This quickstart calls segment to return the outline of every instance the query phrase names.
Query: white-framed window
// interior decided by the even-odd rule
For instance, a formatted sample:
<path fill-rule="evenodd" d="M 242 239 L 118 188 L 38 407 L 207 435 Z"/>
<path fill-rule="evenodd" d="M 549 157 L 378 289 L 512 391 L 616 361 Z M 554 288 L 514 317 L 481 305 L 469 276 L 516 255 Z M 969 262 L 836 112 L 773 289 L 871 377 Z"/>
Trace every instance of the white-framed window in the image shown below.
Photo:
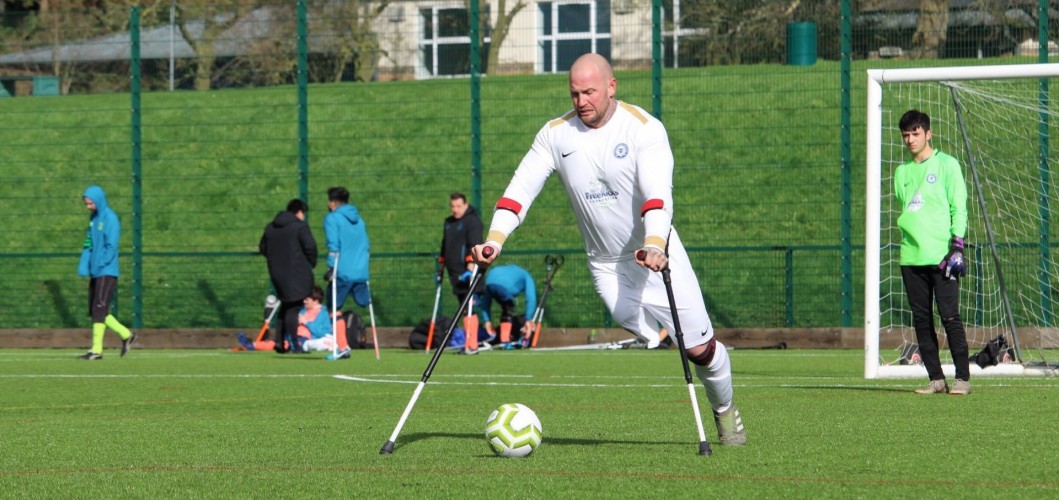
<path fill-rule="evenodd" d="M 544 1 L 538 3 L 538 56 L 535 69 L 539 73 L 552 73 L 568 71 L 576 58 L 583 54 L 592 52 L 601 54 L 609 59 L 611 54 L 611 0 L 574 0 L 572 1 Z"/>
<path fill-rule="evenodd" d="M 419 64 L 417 68 L 417 78 L 429 78 L 443 76 L 470 75 L 470 27 L 467 9 L 461 5 L 424 7 L 419 9 Z M 485 71 L 485 55 L 488 50 L 489 34 L 487 29 L 481 49 L 481 71 Z M 483 15 L 488 16 L 488 5 Z"/>

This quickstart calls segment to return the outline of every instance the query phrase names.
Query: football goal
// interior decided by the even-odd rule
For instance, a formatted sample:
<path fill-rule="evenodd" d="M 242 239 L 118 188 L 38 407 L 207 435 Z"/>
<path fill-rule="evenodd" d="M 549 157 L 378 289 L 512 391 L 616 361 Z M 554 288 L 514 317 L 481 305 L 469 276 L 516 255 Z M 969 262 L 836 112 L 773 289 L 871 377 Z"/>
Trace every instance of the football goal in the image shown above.
<path fill-rule="evenodd" d="M 1052 256 L 1059 241 L 1059 171 L 1059 95 L 1053 96 L 1051 87 L 1059 82 L 1059 63 L 994 66 L 869 70 L 867 96 L 865 279 L 865 378 L 926 377 L 926 369 L 911 356 L 917 342 L 901 276 L 899 257 L 901 234 L 896 222 L 901 210 L 893 193 L 893 170 L 911 157 L 902 141 L 898 120 L 910 108 L 930 114 L 934 148 L 956 157 L 963 168 L 968 195 L 968 226 L 966 240 L 967 275 L 961 279 L 960 311 L 970 347 L 972 375 L 1059 375 L 1059 263 Z M 998 337 L 1008 346 L 997 354 L 1000 362 L 979 367 L 974 356 Z M 944 333 L 935 309 L 935 321 L 945 373 L 950 378 L 955 374 Z"/>

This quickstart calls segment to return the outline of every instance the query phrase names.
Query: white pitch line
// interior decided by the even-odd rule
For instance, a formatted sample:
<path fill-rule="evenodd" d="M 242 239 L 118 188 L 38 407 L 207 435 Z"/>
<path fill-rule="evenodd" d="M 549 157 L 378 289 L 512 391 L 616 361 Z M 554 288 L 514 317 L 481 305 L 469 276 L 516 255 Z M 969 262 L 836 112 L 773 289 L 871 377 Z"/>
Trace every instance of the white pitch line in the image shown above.
<path fill-rule="evenodd" d="M 671 387 L 675 384 L 584 384 L 562 383 L 538 383 L 516 382 L 452 382 L 438 381 L 431 384 L 434 385 L 477 386 L 510 386 L 525 387 L 529 386 L 540 387 L 587 388 L 654 388 Z M 358 377 L 354 377 L 343 375 L 335 375 L 334 378 L 358 382 L 383 383 L 419 384 L 419 380 L 411 381 L 383 380 Z"/>
<path fill-rule="evenodd" d="M 451 374 L 439 376 L 431 380 L 431 385 L 513 387 L 594 388 L 667 388 L 678 385 L 671 376 L 544 375 L 516 374 Z M 419 376 L 412 374 L 373 374 L 361 376 L 326 374 L 0 374 L 0 379 L 259 379 L 308 379 L 331 378 L 353 382 L 395 384 L 418 384 Z M 834 383 L 835 380 L 848 380 L 850 377 L 824 376 L 806 376 L 784 377 L 784 383 L 776 384 L 773 377 L 748 376 L 739 378 L 733 385 L 738 388 L 827 389 L 839 388 L 848 389 L 905 389 L 919 385 L 916 381 L 865 381 L 861 383 Z M 1013 380 L 984 380 L 979 378 L 975 384 L 980 387 L 997 387 L 1058 389 L 1059 384 L 1039 379 L 1033 379 L 1033 383 L 1017 383 Z M 559 382 L 558 379 L 591 380 L 603 379 L 603 382 Z M 638 380 L 647 383 L 609 383 L 604 380 Z M 508 378 L 512 381 L 495 381 L 499 378 Z M 791 381 L 806 381 L 800 384 Z M 665 382 L 648 382 L 648 380 Z"/>

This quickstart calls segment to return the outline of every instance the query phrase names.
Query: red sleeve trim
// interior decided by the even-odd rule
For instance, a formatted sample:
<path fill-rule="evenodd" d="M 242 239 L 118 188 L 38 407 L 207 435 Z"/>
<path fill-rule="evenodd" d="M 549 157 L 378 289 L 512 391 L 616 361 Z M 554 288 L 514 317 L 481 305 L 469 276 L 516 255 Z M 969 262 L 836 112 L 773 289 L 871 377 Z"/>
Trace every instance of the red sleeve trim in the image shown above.
<path fill-rule="evenodd" d="M 502 209 L 510 211 L 517 215 L 522 211 L 522 205 L 514 200 L 505 197 L 501 197 L 497 202 L 495 208 L 498 210 Z"/>
<path fill-rule="evenodd" d="M 660 209 L 664 208 L 664 204 L 663 200 L 659 199 L 651 199 L 646 201 L 643 205 L 641 209 L 641 217 L 643 217 L 647 212 L 651 210 Z"/>

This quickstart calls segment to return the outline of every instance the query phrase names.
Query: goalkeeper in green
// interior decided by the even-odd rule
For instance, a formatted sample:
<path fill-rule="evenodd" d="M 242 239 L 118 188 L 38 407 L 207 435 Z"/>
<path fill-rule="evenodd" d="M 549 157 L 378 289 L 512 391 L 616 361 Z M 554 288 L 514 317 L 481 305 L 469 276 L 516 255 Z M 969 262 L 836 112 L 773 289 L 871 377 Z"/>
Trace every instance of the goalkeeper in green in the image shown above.
<path fill-rule="evenodd" d="M 905 290 L 913 316 L 913 324 L 919 345 L 919 350 L 930 381 L 926 387 L 915 391 L 919 394 L 944 393 L 962 395 L 970 394 L 968 346 L 964 326 L 959 313 L 959 278 L 967 272 L 963 254 L 967 223 L 967 191 L 959 162 L 951 156 L 936 150 L 931 145 L 930 116 L 917 110 L 910 110 L 901 117 L 899 125 L 904 143 L 913 156 L 912 160 L 898 166 L 894 175 L 894 191 L 902 210 L 897 222 L 901 231 L 900 262 Z M 939 356 L 939 345 L 933 318 L 933 305 L 936 301 L 955 368 L 955 378 L 952 388 L 948 387 Z"/>

